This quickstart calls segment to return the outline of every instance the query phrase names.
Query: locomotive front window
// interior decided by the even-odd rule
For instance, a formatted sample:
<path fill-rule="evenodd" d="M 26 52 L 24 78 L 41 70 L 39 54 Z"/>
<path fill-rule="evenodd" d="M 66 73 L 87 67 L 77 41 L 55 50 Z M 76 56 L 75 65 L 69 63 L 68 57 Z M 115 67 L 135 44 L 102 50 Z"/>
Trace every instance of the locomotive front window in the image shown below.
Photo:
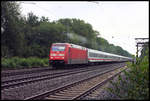
<path fill-rule="evenodd" d="M 65 46 L 53 46 L 52 49 L 52 51 L 64 51 L 65 50 Z"/>

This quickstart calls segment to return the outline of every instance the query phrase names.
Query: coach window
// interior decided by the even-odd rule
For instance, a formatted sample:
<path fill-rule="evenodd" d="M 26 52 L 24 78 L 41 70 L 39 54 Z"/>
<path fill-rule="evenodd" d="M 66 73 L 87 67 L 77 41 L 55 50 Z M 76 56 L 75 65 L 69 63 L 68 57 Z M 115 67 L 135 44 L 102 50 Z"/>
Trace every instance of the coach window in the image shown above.
<path fill-rule="evenodd" d="M 92 53 L 92 57 L 94 57 L 94 53 Z"/>
<path fill-rule="evenodd" d="M 104 55 L 104 58 L 106 58 L 106 55 Z"/>
<path fill-rule="evenodd" d="M 89 55 L 91 58 L 91 53 L 89 51 Z"/>
<path fill-rule="evenodd" d="M 102 55 L 103 59 L 105 56 L 106 55 Z"/>
<path fill-rule="evenodd" d="M 89 56 L 92 57 L 91 51 L 90 53 L 89 51 Z"/>
<path fill-rule="evenodd" d="M 95 57 L 95 53 L 93 53 L 93 57 Z"/>
<path fill-rule="evenodd" d="M 99 54 L 95 53 L 95 57 L 98 57 L 98 55 Z"/>
<path fill-rule="evenodd" d="M 91 57 L 94 57 L 94 55 L 95 54 L 91 53 Z"/>
<path fill-rule="evenodd" d="M 99 54 L 96 53 L 96 56 L 97 58 Z"/>
<path fill-rule="evenodd" d="M 92 57 L 94 57 L 94 53 L 90 52 L 89 51 L 89 56 Z"/>
<path fill-rule="evenodd" d="M 101 54 L 99 54 L 99 57 L 101 57 Z"/>

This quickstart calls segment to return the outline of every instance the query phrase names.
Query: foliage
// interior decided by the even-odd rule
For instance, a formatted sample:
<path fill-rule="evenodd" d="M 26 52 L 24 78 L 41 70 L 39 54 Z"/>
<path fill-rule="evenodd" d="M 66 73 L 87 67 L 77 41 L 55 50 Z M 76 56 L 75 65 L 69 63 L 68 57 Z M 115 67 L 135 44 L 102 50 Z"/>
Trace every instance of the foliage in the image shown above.
<path fill-rule="evenodd" d="M 2 68 L 15 68 L 28 67 L 43 66 L 48 66 L 48 59 L 46 58 L 40 59 L 42 58 L 33 57 L 25 58 L 14 57 L 10 58 L 2 58 L 1 64 Z"/>
<path fill-rule="evenodd" d="M 112 53 L 121 55 L 126 56 L 131 56 L 129 53 L 118 46 L 114 46 L 113 44 L 109 44 L 109 42 L 103 38 L 99 37 L 98 38 L 99 32 L 95 30 L 93 30 L 92 25 L 82 20 L 73 18 L 71 19 L 68 18 L 64 19 L 58 19 L 60 20 L 50 22 L 50 21 L 51 20 L 46 17 L 42 16 L 41 18 L 32 13 L 32 12 L 28 13 L 27 17 L 22 16 L 20 12 L 20 10 L 19 3 L 10 1 L 5 1 L 7 2 L 2 1 L 4 2 L 1 2 L 2 13 L 1 18 L 1 25 L 4 30 L 3 31 L 1 35 L 2 40 L 1 41 L 1 51 L 2 57 L 12 57 L 16 56 L 21 57 L 32 57 L 37 56 L 35 57 L 45 58 L 49 56 L 49 50 L 52 43 L 59 42 L 66 42 L 81 45 L 86 47 Z"/>
<path fill-rule="evenodd" d="M 131 71 L 124 71 L 125 77 L 123 77 L 120 75 L 119 74 L 118 81 L 116 82 L 111 82 L 111 83 L 113 86 L 113 88 L 108 88 L 108 92 L 109 91 L 117 96 L 121 99 L 131 99 L 138 100 L 136 99 L 140 100 L 149 99 L 149 56 L 148 58 L 149 54 L 149 50 L 148 49 L 145 53 L 145 55 L 143 59 L 142 60 L 138 59 L 138 61 L 141 61 L 136 63 L 138 64 L 129 64 L 128 62 L 128 66 L 130 70 Z"/>

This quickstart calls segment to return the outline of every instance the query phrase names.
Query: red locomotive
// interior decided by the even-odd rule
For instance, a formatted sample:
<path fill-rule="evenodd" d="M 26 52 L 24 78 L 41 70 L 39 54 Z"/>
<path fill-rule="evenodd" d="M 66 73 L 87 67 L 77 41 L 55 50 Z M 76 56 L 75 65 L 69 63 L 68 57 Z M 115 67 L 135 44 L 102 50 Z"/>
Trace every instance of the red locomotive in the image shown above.
<path fill-rule="evenodd" d="M 52 44 L 52 46 L 50 50 L 49 63 L 53 65 L 51 66 L 56 66 L 62 64 L 84 64 L 88 63 L 87 48 L 77 45 L 66 43 L 56 43 Z"/>
<path fill-rule="evenodd" d="M 108 53 L 96 50 L 90 49 L 88 49 L 88 48 L 73 44 L 67 43 L 53 43 L 50 49 L 49 61 L 49 65 L 50 64 L 54 67 L 56 67 L 62 65 L 66 65 L 83 64 L 95 63 L 108 62 L 117 62 L 130 61 L 133 59 L 131 58 L 130 58 L 118 55 Z"/>

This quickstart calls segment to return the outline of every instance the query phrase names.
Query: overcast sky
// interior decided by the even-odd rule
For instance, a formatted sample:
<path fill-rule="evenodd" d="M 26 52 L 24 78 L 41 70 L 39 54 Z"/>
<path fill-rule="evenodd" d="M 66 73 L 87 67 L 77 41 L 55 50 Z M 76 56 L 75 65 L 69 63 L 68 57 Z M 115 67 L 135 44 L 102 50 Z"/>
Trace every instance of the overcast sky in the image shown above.
<path fill-rule="evenodd" d="M 61 18 L 75 18 L 83 20 L 87 23 L 91 24 L 94 30 L 97 30 L 100 34 L 100 36 L 104 38 L 109 41 L 108 42 L 113 44 L 117 46 L 121 46 L 124 50 L 126 50 L 130 53 L 135 55 L 136 53 L 136 43 L 134 38 L 148 38 L 149 36 L 149 2 L 147 1 L 131 1 L 133 2 L 127 1 L 100 1 L 90 2 L 84 1 L 80 2 L 74 1 L 62 1 L 64 2 L 56 1 L 52 1 L 48 2 L 48 1 L 44 2 L 38 1 L 39 2 L 31 1 L 25 1 L 21 3 L 21 10 L 23 15 L 27 16 L 27 13 L 32 12 L 39 17 L 43 16 L 47 17 L 51 20 L 49 21 L 57 20 Z"/>

